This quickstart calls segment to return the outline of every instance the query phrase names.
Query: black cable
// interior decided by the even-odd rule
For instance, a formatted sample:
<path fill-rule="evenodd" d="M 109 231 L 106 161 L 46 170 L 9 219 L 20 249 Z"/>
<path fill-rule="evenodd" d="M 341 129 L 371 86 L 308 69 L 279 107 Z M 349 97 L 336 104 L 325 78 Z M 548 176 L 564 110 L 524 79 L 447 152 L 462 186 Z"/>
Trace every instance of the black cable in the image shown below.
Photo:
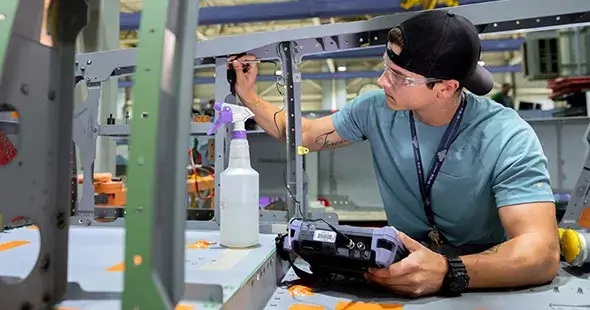
<path fill-rule="evenodd" d="M 278 114 L 284 111 L 286 105 L 285 102 L 285 94 L 280 88 L 285 86 L 283 77 L 275 74 L 275 83 L 277 91 L 282 98 L 284 103 L 282 107 L 274 113 L 273 117 L 273 121 L 278 134 L 280 135 L 281 131 L 277 119 Z M 287 183 L 287 174 L 286 169 L 287 168 L 283 167 L 283 181 L 284 185 L 287 190 L 290 197 L 296 204 L 296 210 L 302 218 L 306 218 L 301 209 L 301 203 L 292 192 Z M 228 81 L 230 84 L 230 89 L 235 96 L 235 83 L 237 79 L 236 74 L 234 70 L 228 70 Z M 270 63 L 274 64 L 275 68 L 275 72 L 278 71 L 280 65 L 279 62 L 270 60 L 260 60 L 260 63 Z M 303 172 L 306 184 L 309 184 L 309 179 L 304 169 Z M 245 64 L 242 71 L 247 72 L 250 68 L 250 64 Z M 277 44 L 277 54 L 280 52 Z M 281 159 L 281 155 L 279 151 L 278 156 Z"/>
<path fill-rule="evenodd" d="M 329 228 L 339 236 L 347 241 L 347 247 L 350 249 L 354 247 L 354 241 L 349 237 L 331 224 L 329 222 L 322 218 L 319 218 L 315 219 L 297 219 L 301 221 L 314 222 L 322 222 L 326 224 Z M 290 224 L 292 221 L 291 219 Z"/>
<path fill-rule="evenodd" d="M 285 167 L 283 167 L 283 181 L 284 185 L 287 190 L 290 197 L 293 200 L 297 206 L 297 212 L 301 217 L 305 217 L 301 208 L 301 203 L 296 197 L 291 190 L 287 184 L 287 173 Z M 277 91 L 282 98 L 285 104 L 285 95 L 281 88 L 281 87 L 285 87 L 283 77 L 275 74 L 275 83 Z M 273 121 L 278 134 L 280 135 L 281 131 L 277 119 L 278 114 L 284 111 L 286 105 L 283 104 L 283 106 L 273 114 Z M 274 61 L 261 61 L 261 63 L 273 63 L 275 66 L 275 73 L 279 68 L 279 63 Z M 305 169 L 303 172 L 308 185 L 308 178 Z M 280 151 L 277 157 L 282 158 Z"/>

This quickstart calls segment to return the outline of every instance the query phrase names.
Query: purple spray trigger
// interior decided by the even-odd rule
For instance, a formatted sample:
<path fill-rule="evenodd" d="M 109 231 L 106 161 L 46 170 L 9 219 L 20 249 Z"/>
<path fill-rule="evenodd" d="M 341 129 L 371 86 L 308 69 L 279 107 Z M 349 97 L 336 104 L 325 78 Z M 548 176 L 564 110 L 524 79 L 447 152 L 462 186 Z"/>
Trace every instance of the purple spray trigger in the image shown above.
<path fill-rule="evenodd" d="M 207 133 L 207 135 L 210 135 L 214 133 L 222 124 L 227 123 L 231 123 L 233 120 L 233 115 L 231 109 L 228 107 L 221 107 L 220 103 L 220 108 L 218 116 L 215 122 L 211 128 Z M 215 103 L 214 107 L 217 111 L 218 106 L 216 105 L 219 103 Z"/>
<path fill-rule="evenodd" d="M 214 104 L 213 109 L 217 111 L 221 111 L 223 107 L 223 102 L 217 102 L 217 100 Z"/>

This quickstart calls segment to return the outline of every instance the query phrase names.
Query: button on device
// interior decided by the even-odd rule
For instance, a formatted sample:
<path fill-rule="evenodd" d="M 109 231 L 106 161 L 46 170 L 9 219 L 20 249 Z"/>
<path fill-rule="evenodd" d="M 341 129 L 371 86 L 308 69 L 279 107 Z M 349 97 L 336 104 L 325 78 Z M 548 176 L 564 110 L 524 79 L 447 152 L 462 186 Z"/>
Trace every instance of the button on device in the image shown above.
<path fill-rule="evenodd" d="M 357 248 L 362 251 L 363 249 L 364 251 L 365 247 L 364 243 L 360 242 L 357 243 Z"/>

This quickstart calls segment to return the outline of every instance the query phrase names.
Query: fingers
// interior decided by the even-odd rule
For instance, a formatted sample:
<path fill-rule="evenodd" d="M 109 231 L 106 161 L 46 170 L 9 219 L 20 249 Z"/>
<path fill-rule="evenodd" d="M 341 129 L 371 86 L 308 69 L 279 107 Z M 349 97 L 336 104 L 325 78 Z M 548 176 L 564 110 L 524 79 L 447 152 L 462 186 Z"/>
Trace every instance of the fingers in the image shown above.
<path fill-rule="evenodd" d="M 388 268 L 369 268 L 369 269 L 367 274 L 373 277 L 380 278 L 388 278 L 390 277 L 390 273 Z"/>
<path fill-rule="evenodd" d="M 257 59 L 255 55 L 247 54 L 248 55 L 243 55 L 239 57 L 235 56 L 236 55 L 228 57 L 228 62 L 232 62 L 233 60 L 244 61 L 252 61 Z"/>
<path fill-rule="evenodd" d="M 398 237 L 399 239 L 404 245 L 408 251 L 413 252 L 424 248 L 424 246 L 404 233 L 400 231 L 398 231 Z"/>
<path fill-rule="evenodd" d="M 228 57 L 228 67 L 231 65 L 236 73 L 237 83 L 245 82 L 247 80 L 247 76 L 256 76 L 258 72 L 258 68 L 257 68 L 256 64 L 246 64 L 243 62 L 256 60 L 256 55 L 244 55 L 239 57 L 235 56 Z"/>

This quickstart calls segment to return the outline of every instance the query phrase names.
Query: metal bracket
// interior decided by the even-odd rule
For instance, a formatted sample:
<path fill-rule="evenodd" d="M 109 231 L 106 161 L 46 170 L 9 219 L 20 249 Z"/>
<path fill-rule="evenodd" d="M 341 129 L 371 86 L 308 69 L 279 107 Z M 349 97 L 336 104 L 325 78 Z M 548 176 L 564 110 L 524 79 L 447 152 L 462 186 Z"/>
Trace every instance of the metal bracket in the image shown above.
<path fill-rule="evenodd" d="M 98 115 L 101 91 L 100 83 L 87 83 L 88 92 L 87 99 L 75 110 L 73 119 L 74 125 L 73 139 L 80 151 L 80 157 L 82 164 L 83 174 L 82 193 L 82 197 L 76 209 L 76 214 L 82 217 L 94 217 L 94 208 L 95 208 L 93 179 L 94 175 L 94 162 L 96 157 L 97 141 L 100 126 L 98 122 Z"/>
<path fill-rule="evenodd" d="M 581 229 L 590 231 L 590 205 L 589 201 L 590 195 L 590 153 L 589 151 L 585 162 L 582 167 L 581 171 L 576 184 L 573 190 L 565 212 L 559 225 L 560 228 Z M 584 142 L 586 144 L 587 148 L 590 147 L 590 126 L 587 127 Z"/>
<path fill-rule="evenodd" d="M 67 285 L 68 241 L 68 218 L 70 214 L 71 192 L 71 164 L 73 92 L 74 78 L 73 71 L 75 38 L 87 21 L 87 6 L 85 1 L 69 0 L 60 2 L 59 7 L 54 0 L 47 5 L 47 0 L 23 1 L 7 0 L 0 2 L 0 44 L 7 54 L 0 52 L 0 58 L 4 63 L 0 88 L 0 102 L 8 103 L 16 108 L 21 123 L 19 152 L 13 163 L 0 168 L 0 196 L 4 198 L 0 208 L 0 213 L 8 219 L 21 215 L 31 220 L 38 226 L 41 237 L 39 257 L 29 275 L 17 283 L 0 282 L 0 298 L 4 309 L 40 309 L 52 306 L 64 296 Z M 40 42 L 42 30 L 51 32 L 51 42 Z M 47 16 L 47 24 L 43 24 L 41 16 Z M 2 21 L 10 21 L 14 26 L 7 25 Z"/>

